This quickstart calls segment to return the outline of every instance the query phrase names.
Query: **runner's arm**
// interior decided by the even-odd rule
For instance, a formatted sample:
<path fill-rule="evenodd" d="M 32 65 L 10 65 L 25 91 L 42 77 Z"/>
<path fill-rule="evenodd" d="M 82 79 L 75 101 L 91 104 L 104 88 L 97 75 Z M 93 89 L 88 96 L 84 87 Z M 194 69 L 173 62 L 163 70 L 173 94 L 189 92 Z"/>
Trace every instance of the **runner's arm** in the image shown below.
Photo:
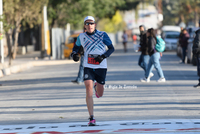
<path fill-rule="evenodd" d="M 106 58 L 110 56 L 114 51 L 115 50 L 113 45 L 111 44 L 107 46 L 108 48 L 108 49 L 104 54 Z"/>
<path fill-rule="evenodd" d="M 105 57 L 106 58 L 110 56 L 114 51 L 115 50 L 111 40 L 110 39 L 107 34 L 108 33 L 104 33 L 103 42 L 108 48 L 108 50 L 104 53 Z"/>

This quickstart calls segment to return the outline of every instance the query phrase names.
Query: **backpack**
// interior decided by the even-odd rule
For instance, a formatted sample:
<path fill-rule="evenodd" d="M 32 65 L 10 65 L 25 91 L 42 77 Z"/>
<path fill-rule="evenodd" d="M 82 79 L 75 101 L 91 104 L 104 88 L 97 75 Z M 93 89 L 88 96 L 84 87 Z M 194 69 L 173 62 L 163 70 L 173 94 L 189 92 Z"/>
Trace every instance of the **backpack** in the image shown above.
<path fill-rule="evenodd" d="M 156 38 L 157 42 L 155 46 L 156 51 L 161 52 L 163 52 L 165 49 L 165 44 L 164 40 L 160 37 L 157 36 Z"/>

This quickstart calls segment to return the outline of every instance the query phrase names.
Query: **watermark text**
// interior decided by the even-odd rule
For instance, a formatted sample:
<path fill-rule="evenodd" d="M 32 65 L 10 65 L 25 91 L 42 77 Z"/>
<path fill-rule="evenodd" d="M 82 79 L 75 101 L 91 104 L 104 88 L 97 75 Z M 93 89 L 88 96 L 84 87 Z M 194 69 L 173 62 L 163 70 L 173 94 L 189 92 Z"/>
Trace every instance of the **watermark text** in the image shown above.
<path fill-rule="evenodd" d="M 135 89 L 138 87 L 134 85 L 127 85 L 123 84 L 125 85 L 104 85 L 104 88 L 107 89 Z"/>

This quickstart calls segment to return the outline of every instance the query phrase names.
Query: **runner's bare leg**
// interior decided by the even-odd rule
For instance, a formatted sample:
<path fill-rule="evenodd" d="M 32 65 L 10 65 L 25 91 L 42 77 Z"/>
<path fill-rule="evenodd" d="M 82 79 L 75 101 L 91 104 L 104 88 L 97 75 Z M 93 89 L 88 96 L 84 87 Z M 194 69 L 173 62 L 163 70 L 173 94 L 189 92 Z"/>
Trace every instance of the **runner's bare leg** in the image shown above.
<path fill-rule="evenodd" d="M 97 95 L 100 97 L 102 97 L 104 92 L 104 85 L 100 84 L 97 82 L 97 88 L 96 86 Z"/>
<path fill-rule="evenodd" d="M 88 111 L 90 116 L 93 115 L 94 115 L 93 112 L 93 81 L 91 80 L 85 80 L 84 83 L 85 83 L 86 91 L 86 100 Z"/>

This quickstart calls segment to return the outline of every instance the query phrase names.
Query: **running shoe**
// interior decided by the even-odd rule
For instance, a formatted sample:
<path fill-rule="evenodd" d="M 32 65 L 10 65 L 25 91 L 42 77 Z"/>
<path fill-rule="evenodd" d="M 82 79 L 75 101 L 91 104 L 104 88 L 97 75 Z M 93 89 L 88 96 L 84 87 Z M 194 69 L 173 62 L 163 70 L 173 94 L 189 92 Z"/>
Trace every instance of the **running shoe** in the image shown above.
<path fill-rule="evenodd" d="M 149 78 L 150 76 L 150 78 L 154 76 L 154 75 L 151 71 Z"/>
<path fill-rule="evenodd" d="M 92 120 L 90 120 L 88 124 L 88 126 L 95 126 L 96 124 L 96 120 L 94 119 Z"/>
<path fill-rule="evenodd" d="M 141 78 L 140 81 L 143 82 L 150 82 L 150 79 L 148 78 Z"/>
<path fill-rule="evenodd" d="M 80 84 L 79 85 L 83 83 L 76 80 L 72 80 L 71 82 L 76 84 Z"/>
<path fill-rule="evenodd" d="M 95 94 L 97 98 L 100 98 L 97 93 L 96 86 L 97 88 L 97 82 L 95 82 L 94 86 Z"/>
<path fill-rule="evenodd" d="M 159 82 L 166 82 L 166 79 L 164 78 L 160 78 L 156 81 Z"/>
<path fill-rule="evenodd" d="M 198 85 L 194 85 L 194 88 L 200 88 L 200 83 L 196 84 Z"/>

